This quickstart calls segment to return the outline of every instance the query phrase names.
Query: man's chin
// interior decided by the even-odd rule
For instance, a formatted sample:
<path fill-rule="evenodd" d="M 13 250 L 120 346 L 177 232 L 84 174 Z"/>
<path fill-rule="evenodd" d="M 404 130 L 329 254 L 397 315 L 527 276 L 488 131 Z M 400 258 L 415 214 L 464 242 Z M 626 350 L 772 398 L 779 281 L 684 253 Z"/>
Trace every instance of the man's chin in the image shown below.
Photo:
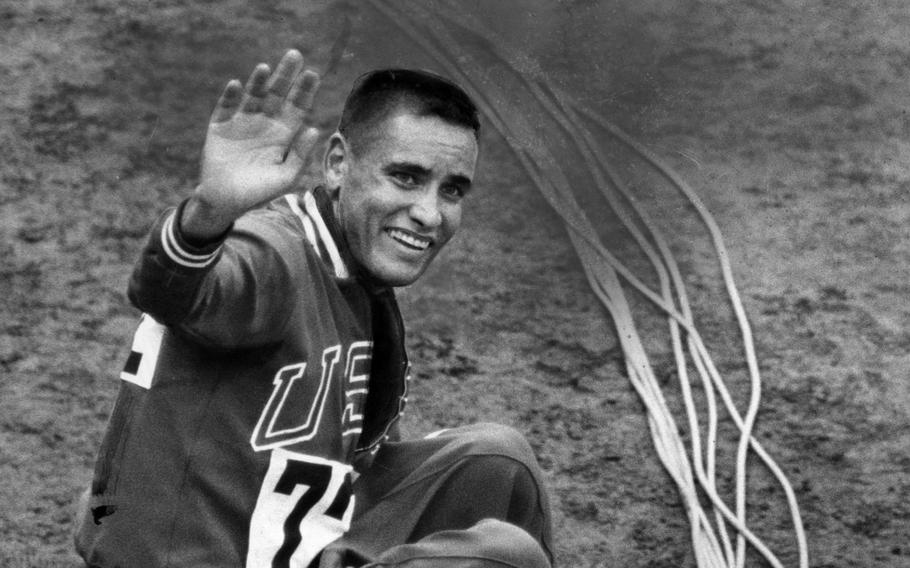
<path fill-rule="evenodd" d="M 386 286 L 397 287 L 407 286 L 417 281 L 426 269 L 426 265 L 417 266 L 399 263 L 389 263 L 376 266 L 368 267 L 367 272 L 373 281 Z"/>

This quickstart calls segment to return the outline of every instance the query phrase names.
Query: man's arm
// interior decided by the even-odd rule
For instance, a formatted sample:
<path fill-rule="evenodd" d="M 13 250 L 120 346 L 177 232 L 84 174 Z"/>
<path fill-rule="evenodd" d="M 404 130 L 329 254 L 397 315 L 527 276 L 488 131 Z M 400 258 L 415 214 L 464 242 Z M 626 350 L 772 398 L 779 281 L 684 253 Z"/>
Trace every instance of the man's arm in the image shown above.
<path fill-rule="evenodd" d="M 235 79 L 228 83 L 211 117 L 203 153 L 200 181 L 190 198 L 177 209 L 159 219 L 130 281 L 129 294 L 132 303 L 165 324 L 189 326 L 191 332 L 215 340 L 255 335 L 258 328 L 274 328 L 276 323 L 264 319 L 281 316 L 286 310 L 268 310 L 273 301 L 285 300 L 291 295 L 289 274 L 297 273 L 287 266 L 288 239 L 279 226 L 272 226 L 268 216 L 256 214 L 257 222 L 244 223 L 244 229 L 223 244 L 235 220 L 248 211 L 294 189 L 318 134 L 302 125 L 319 82 L 316 73 L 303 70 L 302 58 L 296 50 L 287 52 L 273 73 L 264 63 L 257 66 L 244 88 Z"/>

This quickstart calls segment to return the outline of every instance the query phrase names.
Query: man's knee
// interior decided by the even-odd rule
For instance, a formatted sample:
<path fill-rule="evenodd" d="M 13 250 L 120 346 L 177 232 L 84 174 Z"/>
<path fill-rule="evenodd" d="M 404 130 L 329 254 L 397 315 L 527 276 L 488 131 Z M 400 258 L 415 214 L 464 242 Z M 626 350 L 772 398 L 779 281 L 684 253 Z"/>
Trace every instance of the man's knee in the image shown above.
<path fill-rule="evenodd" d="M 500 519 L 521 527 L 540 538 L 549 533 L 549 506 L 546 492 L 539 479 L 527 466 L 507 456 L 497 455 L 483 455 L 466 458 L 452 475 L 447 485 L 459 498 L 457 503 L 451 503 L 449 508 L 458 509 L 459 503 L 465 508 L 464 519 L 487 517 Z"/>
<path fill-rule="evenodd" d="M 454 467 L 418 522 L 413 537 L 419 537 L 447 528 L 462 529 L 494 520 L 504 521 L 505 526 L 514 528 L 526 536 L 530 534 L 537 548 L 543 547 L 549 554 L 552 531 L 547 494 L 539 475 L 527 465 L 508 452 L 467 455 Z M 512 529 L 504 528 L 503 541 L 507 542 Z"/>
<path fill-rule="evenodd" d="M 521 432 L 509 426 L 493 423 L 479 423 L 450 431 L 452 436 L 457 436 L 463 445 L 466 454 L 500 456 L 508 457 L 521 463 L 536 471 L 538 467 L 532 448 Z"/>
<path fill-rule="evenodd" d="M 505 515 L 496 517 L 512 521 L 538 515 L 540 511 L 548 509 L 548 501 L 542 478 L 542 473 L 529 443 L 518 430 L 504 425 L 489 423 L 482 423 L 458 429 L 451 434 L 459 440 L 455 443 L 458 447 L 453 456 L 455 467 L 447 483 L 450 489 L 457 487 L 466 495 L 474 495 L 473 506 L 482 503 L 496 504 Z"/>

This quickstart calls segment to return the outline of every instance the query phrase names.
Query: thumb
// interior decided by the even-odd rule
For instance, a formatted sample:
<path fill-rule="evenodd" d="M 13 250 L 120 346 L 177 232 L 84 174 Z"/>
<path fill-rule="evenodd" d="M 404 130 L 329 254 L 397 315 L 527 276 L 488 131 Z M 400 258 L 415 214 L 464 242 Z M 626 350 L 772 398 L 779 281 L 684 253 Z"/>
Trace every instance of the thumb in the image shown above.
<path fill-rule="evenodd" d="M 320 133 L 318 129 L 314 127 L 310 127 L 299 130 L 292 141 L 290 146 L 290 150 L 295 153 L 302 162 L 306 162 L 313 151 L 319 138 Z"/>

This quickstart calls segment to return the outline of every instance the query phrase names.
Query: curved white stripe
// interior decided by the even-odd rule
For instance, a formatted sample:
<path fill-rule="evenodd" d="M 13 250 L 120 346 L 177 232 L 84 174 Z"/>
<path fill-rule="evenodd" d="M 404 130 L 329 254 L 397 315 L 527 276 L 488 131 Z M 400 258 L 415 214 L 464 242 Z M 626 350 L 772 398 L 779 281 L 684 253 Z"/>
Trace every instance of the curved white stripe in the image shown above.
<path fill-rule="evenodd" d="M 173 233 L 174 229 L 174 220 L 176 212 L 173 212 L 168 218 L 162 227 L 161 236 L 162 247 L 167 256 L 177 264 L 191 268 L 203 268 L 209 265 L 216 257 L 218 249 L 207 255 L 201 256 L 186 252 L 180 245 Z"/>
<path fill-rule="evenodd" d="M 204 267 L 211 263 L 217 254 L 218 249 L 209 254 L 199 255 L 187 252 L 180 244 L 175 234 L 175 222 L 176 211 L 166 222 L 163 228 L 163 243 L 165 250 L 174 260 L 180 264 L 191 267 Z"/>
<path fill-rule="evenodd" d="M 300 219 L 304 229 L 306 239 L 313 247 L 317 254 L 321 259 L 321 252 L 319 248 L 314 225 L 311 220 L 300 207 L 297 198 L 296 194 L 287 194 L 284 196 L 293 213 Z"/>
<path fill-rule="evenodd" d="M 311 192 L 307 192 L 304 196 L 304 204 L 309 218 L 313 220 L 317 228 L 335 269 L 336 276 L 340 278 L 347 278 L 349 273 L 345 265 L 326 225 L 324 221 L 319 213 L 317 205 Z"/>
<path fill-rule="evenodd" d="M 201 254 L 191 253 L 181 246 L 177 238 L 176 231 L 177 221 L 176 217 L 177 211 L 168 219 L 169 228 L 167 233 L 170 240 L 170 244 L 176 249 L 175 251 L 190 261 L 204 261 L 212 257 L 216 253 L 203 253 Z"/>

